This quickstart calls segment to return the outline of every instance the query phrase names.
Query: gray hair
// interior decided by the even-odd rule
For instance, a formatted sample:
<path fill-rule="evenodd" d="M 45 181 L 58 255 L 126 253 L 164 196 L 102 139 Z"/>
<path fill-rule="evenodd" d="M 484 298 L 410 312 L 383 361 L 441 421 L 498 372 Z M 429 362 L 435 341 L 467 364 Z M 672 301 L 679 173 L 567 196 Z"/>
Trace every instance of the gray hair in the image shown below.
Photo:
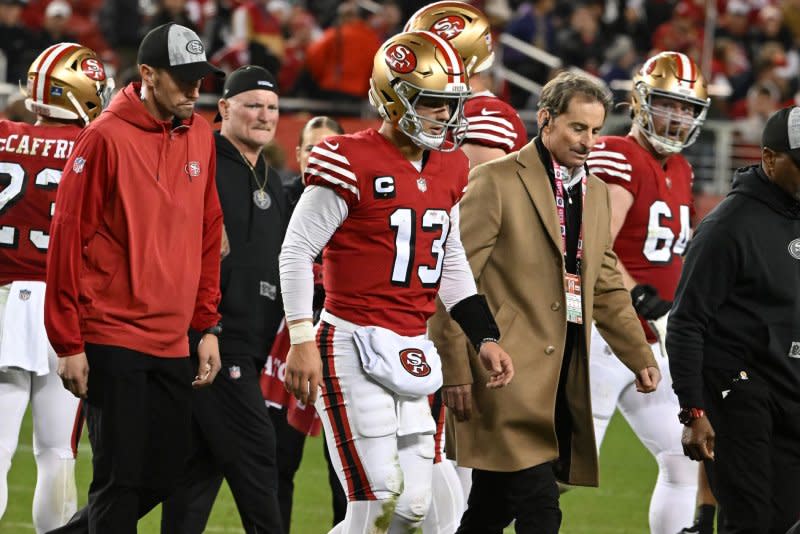
<path fill-rule="evenodd" d="M 558 74 L 543 87 L 538 104 L 538 108 L 547 110 L 553 118 L 566 112 L 570 102 L 576 95 L 581 95 L 590 100 L 598 101 L 604 106 L 606 118 L 612 109 L 613 99 L 611 93 L 602 82 L 598 82 L 587 75 L 565 71 Z"/>

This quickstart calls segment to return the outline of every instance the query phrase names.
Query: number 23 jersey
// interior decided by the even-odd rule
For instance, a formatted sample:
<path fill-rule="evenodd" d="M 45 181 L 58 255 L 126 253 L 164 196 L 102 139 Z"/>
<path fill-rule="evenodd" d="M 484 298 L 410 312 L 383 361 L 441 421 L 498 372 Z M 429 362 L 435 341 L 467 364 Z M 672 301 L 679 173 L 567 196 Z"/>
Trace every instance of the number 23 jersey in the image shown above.
<path fill-rule="evenodd" d="M 0 121 L 0 215 L 0 286 L 15 281 L 45 281 L 46 256 L 49 243 L 49 231 L 56 195 L 57 186 L 60 181 L 64 164 L 70 155 L 74 141 L 81 131 L 81 127 L 70 125 L 63 126 L 33 125 L 8 121 Z"/>
<path fill-rule="evenodd" d="M 460 199 L 467 185 L 468 160 L 461 150 L 447 153 L 430 150 L 421 172 L 402 156 L 398 148 L 372 128 L 350 135 L 328 137 L 312 149 L 305 175 L 306 184 L 332 188 L 348 205 L 348 215 L 323 250 L 324 283 L 326 294 L 325 308 L 333 314 L 356 324 L 382 326 L 402 335 L 418 335 L 425 332 L 427 319 L 433 314 L 444 261 L 445 243 L 450 231 L 450 212 Z"/>
<path fill-rule="evenodd" d="M 644 148 L 631 137 L 606 136 L 600 139 L 593 149 L 587 161 L 589 171 L 608 183 L 621 186 L 633 195 L 634 201 L 616 238 L 614 249 L 626 269 L 638 283 L 651 285 L 657 289 L 660 297 L 665 300 L 672 301 L 680 276 L 682 265 L 681 258 L 691 236 L 692 183 L 693 173 L 690 165 L 682 155 L 676 153 L 667 159 L 664 167 Z"/>

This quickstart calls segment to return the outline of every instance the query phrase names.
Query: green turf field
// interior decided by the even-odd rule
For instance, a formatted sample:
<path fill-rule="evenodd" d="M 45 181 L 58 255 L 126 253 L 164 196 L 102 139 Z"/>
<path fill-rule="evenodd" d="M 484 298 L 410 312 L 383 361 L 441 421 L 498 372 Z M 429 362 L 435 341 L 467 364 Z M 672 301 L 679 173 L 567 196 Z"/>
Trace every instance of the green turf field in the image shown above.
<path fill-rule="evenodd" d="M 561 497 L 564 519 L 561 532 L 565 534 L 646 534 L 649 495 L 656 476 L 655 462 L 631 432 L 624 420 L 617 413 L 609 427 L 601 461 L 601 488 L 585 488 L 573 490 Z M 304 459 L 297 478 L 292 528 L 292 534 L 319 534 L 327 532 L 331 519 L 329 492 L 327 486 L 327 473 L 321 449 L 322 442 L 319 438 L 307 440 Z M 0 522 L 0 534 L 33 533 L 30 513 L 35 475 L 35 466 L 31 450 L 31 423 L 29 413 L 25 420 L 21 440 L 9 477 L 9 500 L 7 512 Z M 210 533 L 242 533 L 236 509 L 227 487 L 223 487 L 212 513 L 207 530 Z M 77 479 L 80 504 L 84 504 L 91 473 L 89 446 L 84 434 L 77 466 Z M 140 522 L 139 533 L 158 534 L 160 512 L 158 508 Z"/>

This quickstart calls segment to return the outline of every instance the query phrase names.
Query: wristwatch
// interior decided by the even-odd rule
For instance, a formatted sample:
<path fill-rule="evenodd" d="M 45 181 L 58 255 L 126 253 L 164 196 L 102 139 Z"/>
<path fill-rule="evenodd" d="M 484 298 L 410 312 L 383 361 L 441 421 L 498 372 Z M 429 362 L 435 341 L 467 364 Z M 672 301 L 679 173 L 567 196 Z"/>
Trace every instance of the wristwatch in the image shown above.
<path fill-rule="evenodd" d="M 684 425 L 689 425 L 693 420 L 701 418 L 705 416 L 705 411 L 700 408 L 682 408 L 678 414 L 678 418 L 680 422 Z"/>
<path fill-rule="evenodd" d="M 222 323 L 217 323 L 217 324 L 206 329 L 202 331 L 202 335 L 209 334 L 219 337 L 219 336 L 222 332 Z"/>

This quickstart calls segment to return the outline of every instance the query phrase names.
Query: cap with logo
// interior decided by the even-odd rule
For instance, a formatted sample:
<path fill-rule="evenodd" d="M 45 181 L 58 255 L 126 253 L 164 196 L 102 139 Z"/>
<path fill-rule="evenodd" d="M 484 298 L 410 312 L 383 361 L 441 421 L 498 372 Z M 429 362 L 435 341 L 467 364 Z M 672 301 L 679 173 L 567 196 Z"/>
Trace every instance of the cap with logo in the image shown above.
<path fill-rule="evenodd" d="M 137 63 L 166 69 L 177 78 L 184 81 L 196 81 L 207 75 L 212 74 L 222 77 L 225 73 L 207 61 L 204 46 L 197 34 L 189 28 L 173 23 L 168 23 L 152 29 L 143 39 L 139 47 Z"/>
<path fill-rule="evenodd" d="M 260 66 L 254 65 L 247 65 L 239 68 L 227 76 L 223 90 L 222 98 L 230 98 L 241 93 L 252 90 L 267 90 L 278 94 L 278 85 L 273 75 L 266 69 Z M 218 112 L 215 118 L 215 122 L 221 121 L 221 116 Z"/>
<path fill-rule="evenodd" d="M 771 149 L 776 152 L 788 154 L 798 167 L 800 167 L 800 107 L 792 106 L 780 110 L 772 114 L 767 121 L 762 134 L 762 147 Z"/>

